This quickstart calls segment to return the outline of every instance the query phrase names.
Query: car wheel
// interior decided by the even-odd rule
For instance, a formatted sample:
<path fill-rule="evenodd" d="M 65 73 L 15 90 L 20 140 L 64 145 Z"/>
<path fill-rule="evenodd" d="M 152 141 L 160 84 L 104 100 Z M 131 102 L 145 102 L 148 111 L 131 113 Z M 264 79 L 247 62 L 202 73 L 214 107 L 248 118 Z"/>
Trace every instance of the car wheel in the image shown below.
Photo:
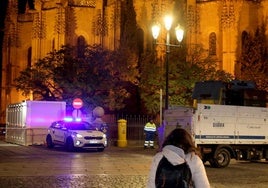
<path fill-rule="evenodd" d="M 67 138 L 66 143 L 66 150 L 70 152 L 73 151 L 74 151 L 74 144 L 72 138 Z"/>
<path fill-rule="evenodd" d="M 54 144 L 50 135 L 47 135 L 46 140 L 47 149 L 48 148 L 53 148 L 54 146 Z"/>
<path fill-rule="evenodd" d="M 104 151 L 104 148 L 98 148 L 97 151 L 102 152 Z"/>

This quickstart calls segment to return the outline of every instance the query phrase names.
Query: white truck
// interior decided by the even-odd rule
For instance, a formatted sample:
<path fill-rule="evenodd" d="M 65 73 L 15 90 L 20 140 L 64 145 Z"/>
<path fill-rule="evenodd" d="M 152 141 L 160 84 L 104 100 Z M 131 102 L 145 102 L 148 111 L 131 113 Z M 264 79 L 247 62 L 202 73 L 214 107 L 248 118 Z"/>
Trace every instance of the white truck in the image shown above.
<path fill-rule="evenodd" d="M 196 144 L 200 149 L 204 163 L 208 160 L 211 166 L 220 168 L 228 166 L 231 159 L 244 160 L 248 160 L 250 161 L 263 159 L 268 160 L 268 108 L 266 108 L 264 100 L 266 95 L 262 92 L 257 92 L 251 88 L 248 90 L 243 88 L 241 89 L 227 90 L 220 82 L 205 82 L 197 84 L 199 89 L 195 88 L 196 99 L 198 99 L 194 107 L 186 107 L 180 106 L 169 109 L 164 112 L 164 136 L 168 135 L 170 131 L 177 127 L 183 128 L 189 131 L 192 135 Z M 218 96 L 223 96 L 222 91 L 229 92 L 228 96 L 236 96 L 234 101 L 232 97 L 225 96 L 225 100 Z M 217 96 L 204 99 L 202 96 L 213 96 Z M 249 93 L 253 93 L 251 98 L 247 97 Z M 239 104 L 248 104 L 252 106 L 242 106 Z M 237 105 L 229 105 L 232 101 Z M 242 93 L 244 95 L 237 95 L 238 92 Z M 241 96 L 239 100 L 237 96 Z M 223 105 L 224 101 L 228 101 Z M 216 85 L 218 85 L 218 91 Z"/>
<path fill-rule="evenodd" d="M 46 140 L 47 130 L 51 123 L 64 118 L 66 113 L 66 102 L 62 101 L 22 101 L 24 102 L 8 105 L 6 112 L 6 133 L 5 138 L 6 142 L 8 142 L 26 146 L 31 145 L 38 145 L 45 144 Z"/>

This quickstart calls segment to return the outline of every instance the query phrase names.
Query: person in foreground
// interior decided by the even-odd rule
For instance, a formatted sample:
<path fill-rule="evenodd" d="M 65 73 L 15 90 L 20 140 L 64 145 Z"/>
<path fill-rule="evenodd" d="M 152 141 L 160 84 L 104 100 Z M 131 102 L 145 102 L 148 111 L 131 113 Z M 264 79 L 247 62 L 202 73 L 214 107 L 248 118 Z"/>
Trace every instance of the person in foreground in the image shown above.
<path fill-rule="evenodd" d="M 190 134 L 185 130 L 180 128 L 176 128 L 169 134 L 163 143 L 162 150 L 157 153 L 153 158 L 149 174 L 149 178 L 147 184 L 147 188 L 164 187 L 168 187 L 164 185 L 156 186 L 157 179 L 156 174 L 159 163 L 164 156 L 172 165 L 179 165 L 185 163 L 189 165 L 191 175 L 192 183 L 189 187 L 200 188 L 209 188 L 210 186 L 205 169 L 204 165 L 201 159 L 198 154 L 198 150 L 195 146 L 192 138 Z M 174 184 L 173 188 L 177 187 Z"/>

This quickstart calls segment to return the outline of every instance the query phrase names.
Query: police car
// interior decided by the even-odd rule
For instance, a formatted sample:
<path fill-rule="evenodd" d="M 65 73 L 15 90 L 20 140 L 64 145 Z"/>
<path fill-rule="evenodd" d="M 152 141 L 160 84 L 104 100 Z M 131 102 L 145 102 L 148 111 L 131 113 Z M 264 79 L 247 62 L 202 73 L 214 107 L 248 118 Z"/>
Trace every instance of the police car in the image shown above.
<path fill-rule="evenodd" d="M 46 141 L 47 145 L 48 148 L 52 148 L 56 145 L 60 145 L 65 146 L 66 150 L 68 151 L 72 151 L 77 148 L 92 149 L 96 149 L 99 151 L 103 151 L 107 145 L 107 141 L 106 134 L 101 131 L 98 130 L 89 123 L 84 121 L 63 120 L 61 121 L 57 121 L 52 123 L 50 127 L 48 129 L 48 133 L 46 137 Z"/>

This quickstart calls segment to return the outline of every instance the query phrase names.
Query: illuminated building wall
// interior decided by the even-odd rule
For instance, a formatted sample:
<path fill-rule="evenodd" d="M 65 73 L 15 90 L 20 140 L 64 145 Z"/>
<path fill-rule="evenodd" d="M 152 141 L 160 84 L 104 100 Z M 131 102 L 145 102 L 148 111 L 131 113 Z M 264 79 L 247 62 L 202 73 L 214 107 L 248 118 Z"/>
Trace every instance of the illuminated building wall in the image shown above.
<path fill-rule="evenodd" d="M 19 102 L 26 99 L 32 99 L 32 96 L 25 97 L 16 91 L 13 82 L 14 78 L 18 77 L 20 71 L 33 64 L 40 58 L 43 58 L 46 54 L 54 49 L 59 49 L 61 45 L 68 44 L 74 45 L 79 42 L 83 42 L 91 45 L 96 43 L 110 49 L 115 49 L 119 46 L 120 36 L 120 11 L 121 3 L 127 0 L 35 0 L 32 8 L 32 0 L 28 0 L 24 11 L 18 4 L 18 0 L 9 0 L 8 12 L 5 23 L 5 35 L 2 54 L 3 58 L 0 123 L 5 123 L 5 109 L 8 104 Z M 138 26 L 144 37 L 144 49 L 148 48 L 152 48 L 152 42 L 151 27 L 154 20 L 159 19 L 165 14 L 171 10 L 176 14 L 181 15 L 184 11 L 185 24 L 185 39 L 188 57 L 190 57 L 194 47 L 201 44 L 207 51 L 207 56 L 213 57 L 218 64 L 219 69 L 235 74 L 241 47 L 241 36 L 243 31 L 252 32 L 267 18 L 268 10 L 268 0 L 181 0 L 181 2 L 187 2 L 185 6 L 179 7 L 174 10 L 176 4 L 180 0 L 133 0 Z M 159 54 L 164 56 L 163 50 L 160 46 Z"/>

